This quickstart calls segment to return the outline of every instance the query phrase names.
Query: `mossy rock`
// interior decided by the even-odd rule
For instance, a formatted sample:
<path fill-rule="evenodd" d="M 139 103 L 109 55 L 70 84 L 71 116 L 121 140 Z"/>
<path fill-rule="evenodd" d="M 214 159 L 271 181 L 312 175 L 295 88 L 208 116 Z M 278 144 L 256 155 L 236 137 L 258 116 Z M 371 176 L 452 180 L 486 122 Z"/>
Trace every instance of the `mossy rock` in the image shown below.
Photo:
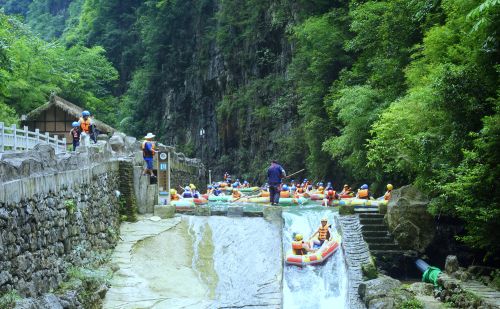
<path fill-rule="evenodd" d="M 368 263 L 366 263 L 362 265 L 362 272 L 364 277 L 368 280 L 374 279 L 378 277 L 378 272 L 374 262 L 373 259 Z"/>
<path fill-rule="evenodd" d="M 342 215 L 350 215 L 355 214 L 355 210 L 354 205 L 341 205 L 339 208 L 339 214 Z"/>

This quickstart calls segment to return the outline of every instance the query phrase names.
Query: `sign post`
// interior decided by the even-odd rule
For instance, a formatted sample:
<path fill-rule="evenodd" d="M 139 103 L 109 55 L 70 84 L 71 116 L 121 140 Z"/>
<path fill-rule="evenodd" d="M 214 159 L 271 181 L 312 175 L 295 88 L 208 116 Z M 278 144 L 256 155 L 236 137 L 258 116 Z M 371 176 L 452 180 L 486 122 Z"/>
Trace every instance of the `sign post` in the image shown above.
<path fill-rule="evenodd" d="M 158 173 L 157 177 L 158 181 L 158 205 L 166 205 L 170 203 L 170 172 L 169 174 L 170 168 L 170 153 L 165 151 L 158 152 L 158 167 L 157 169 Z"/>

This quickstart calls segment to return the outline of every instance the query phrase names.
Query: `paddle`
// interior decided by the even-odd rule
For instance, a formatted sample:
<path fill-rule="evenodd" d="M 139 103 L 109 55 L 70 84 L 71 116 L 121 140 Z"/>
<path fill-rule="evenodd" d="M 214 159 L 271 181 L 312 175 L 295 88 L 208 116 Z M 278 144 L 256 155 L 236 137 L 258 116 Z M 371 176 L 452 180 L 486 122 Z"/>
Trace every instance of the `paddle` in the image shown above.
<path fill-rule="evenodd" d="M 302 169 L 298 171 L 289 175 L 285 176 L 284 179 L 289 178 L 305 170 L 306 169 Z"/>

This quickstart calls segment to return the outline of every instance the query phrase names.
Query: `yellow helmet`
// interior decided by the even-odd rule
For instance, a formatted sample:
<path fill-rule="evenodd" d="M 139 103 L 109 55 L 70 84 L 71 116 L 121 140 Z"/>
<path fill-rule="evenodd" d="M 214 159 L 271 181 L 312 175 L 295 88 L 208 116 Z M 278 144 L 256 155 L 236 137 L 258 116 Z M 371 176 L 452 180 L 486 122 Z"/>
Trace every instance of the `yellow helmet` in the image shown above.
<path fill-rule="evenodd" d="M 327 217 L 323 217 L 321 220 L 321 222 L 327 222 L 328 221 Z"/>
<path fill-rule="evenodd" d="M 190 184 L 189 187 L 192 189 L 196 189 L 196 186 L 194 184 Z"/>
<path fill-rule="evenodd" d="M 303 238 L 302 234 L 296 234 L 295 236 L 295 240 L 298 241 L 304 240 L 303 239 Z"/>
<path fill-rule="evenodd" d="M 176 189 L 170 189 L 170 195 L 174 195 L 178 193 L 177 192 Z"/>
<path fill-rule="evenodd" d="M 387 184 L 387 190 L 393 190 L 393 185 L 391 184 Z"/>

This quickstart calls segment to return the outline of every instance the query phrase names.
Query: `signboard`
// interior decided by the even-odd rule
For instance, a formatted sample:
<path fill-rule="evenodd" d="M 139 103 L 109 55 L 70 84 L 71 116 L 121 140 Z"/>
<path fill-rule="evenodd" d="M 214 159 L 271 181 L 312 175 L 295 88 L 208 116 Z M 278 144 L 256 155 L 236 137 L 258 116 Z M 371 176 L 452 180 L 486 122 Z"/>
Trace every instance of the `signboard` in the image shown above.
<path fill-rule="evenodd" d="M 159 194 L 158 199 L 158 203 L 161 205 L 165 205 L 169 204 L 170 200 L 170 153 L 164 151 L 158 152 L 158 169 L 157 167 L 158 190 Z"/>

